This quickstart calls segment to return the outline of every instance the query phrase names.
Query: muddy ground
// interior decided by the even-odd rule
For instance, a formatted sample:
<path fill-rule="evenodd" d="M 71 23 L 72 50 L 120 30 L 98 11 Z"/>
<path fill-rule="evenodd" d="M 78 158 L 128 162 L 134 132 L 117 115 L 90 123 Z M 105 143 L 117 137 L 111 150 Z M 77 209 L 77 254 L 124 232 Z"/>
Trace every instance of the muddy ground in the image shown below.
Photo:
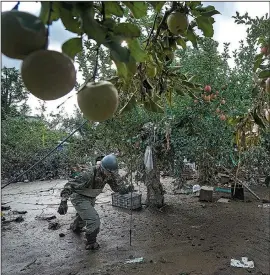
<path fill-rule="evenodd" d="M 99 239 L 101 249 L 96 252 L 84 251 L 84 236 L 75 236 L 69 229 L 70 222 L 76 213 L 70 202 L 67 215 L 61 216 L 57 214 L 60 191 L 66 180 L 13 184 L 2 190 L 2 203 L 12 208 L 4 212 L 6 221 L 19 216 L 11 211 L 28 211 L 21 215 L 25 221 L 18 222 L 2 223 L 2 275 L 32 274 L 45 275 L 71 275 L 148 274 L 169 274 L 176 275 L 193 274 L 222 275 L 245 274 L 270 274 L 270 208 L 257 207 L 262 204 L 246 192 L 246 202 L 232 201 L 228 203 L 201 203 L 195 195 L 173 195 L 170 178 L 164 178 L 163 182 L 167 192 L 165 196 L 166 206 L 159 211 L 144 208 L 140 211 L 134 211 L 132 215 L 132 246 L 129 241 L 130 212 L 122 209 L 111 206 L 111 190 L 106 186 L 104 192 L 98 197 L 96 208 L 100 215 L 102 224 Z M 255 263 L 254 269 L 249 269 L 230 267 L 231 258 L 239 259 L 243 256 L 247 257 Z M 253 188 L 263 198 L 270 199 L 269 190 L 265 187 Z M 133 264 L 125 264 L 126 260 L 143 256 L 145 262 Z M 55 230 L 48 229 L 49 222 L 58 222 L 61 227 Z M 56 219 L 48 221 L 41 218 L 56 215 Z M 139 187 L 140 191 L 145 199 L 145 188 Z M 60 237 L 60 232 L 66 236 Z"/>

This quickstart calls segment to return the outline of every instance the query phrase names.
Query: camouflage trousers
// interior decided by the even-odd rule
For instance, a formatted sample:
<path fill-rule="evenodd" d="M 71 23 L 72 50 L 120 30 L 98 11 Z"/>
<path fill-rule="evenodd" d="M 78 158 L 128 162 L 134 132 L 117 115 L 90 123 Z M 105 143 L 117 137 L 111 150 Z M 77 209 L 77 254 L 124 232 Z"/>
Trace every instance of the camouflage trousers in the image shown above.
<path fill-rule="evenodd" d="M 76 193 L 73 193 L 70 197 L 72 203 L 74 207 L 77 212 L 76 217 L 71 226 L 72 230 L 76 232 L 77 231 L 83 230 L 86 234 L 90 234 L 99 229 L 100 225 L 100 219 L 98 214 L 94 207 L 95 203 L 95 198 L 86 197 Z"/>

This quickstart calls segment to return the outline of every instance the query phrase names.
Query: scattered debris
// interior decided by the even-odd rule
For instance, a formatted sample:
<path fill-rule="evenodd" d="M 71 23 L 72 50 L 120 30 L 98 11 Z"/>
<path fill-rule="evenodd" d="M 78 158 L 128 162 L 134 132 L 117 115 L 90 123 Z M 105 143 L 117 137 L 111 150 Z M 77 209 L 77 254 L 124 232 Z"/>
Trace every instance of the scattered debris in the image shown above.
<path fill-rule="evenodd" d="M 48 214 L 50 215 L 42 215 L 36 216 L 36 219 L 41 220 L 45 220 L 49 221 L 57 218 L 56 217 L 55 215 Z"/>
<path fill-rule="evenodd" d="M 259 208 L 270 208 L 270 204 L 261 204 L 263 205 L 258 205 Z"/>
<path fill-rule="evenodd" d="M 264 199 L 262 199 L 262 203 L 270 203 L 270 200 Z"/>
<path fill-rule="evenodd" d="M 59 237 L 65 237 L 65 234 L 63 233 L 59 233 Z"/>
<path fill-rule="evenodd" d="M 26 211 L 19 211 L 15 210 L 14 209 L 13 214 L 26 214 L 28 212 Z"/>
<path fill-rule="evenodd" d="M 193 228 L 197 229 L 201 228 L 201 225 L 195 225 L 190 227 Z"/>
<path fill-rule="evenodd" d="M 230 176 L 226 174 L 220 173 L 218 173 L 218 178 L 219 178 L 221 183 L 224 184 L 229 183 L 230 179 Z"/>
<path fill-rule="evenodd" d="M 215 187 L 214 190 L 215 192 L 226 193 L 231 194 L 231 188 L 227 187 Z"/>
<path fill-rule="evenodd" d="M 11 207 L 9 206 L 5 206 L 1 205 L 1 211 L 6 211 L 11 209 Z"/>
<path fill-rule="evenodd" d="M 35 260 L 28 264 L 22 269 L 19 271 L 25 271 L 27 269 L 37 261 L 37 259 L 35 259 Z"/>
<path fill-rule="evenodd" d="M 144 262 L 144 258 L 143 257 L 139 257 L 139 258 L 130 259 L 125 261 L 126 264 L 131 263 L 140 263 Z"/>
<path fill-rule="evenodd" d="M 201 186 L 197 184 L 193 186 L 193 193 L 195 193 L 195 195 L 199 195 L 200 189 L 201 191 Z"/>
<path fill-rule="evenodd" d="M 231 261 L 230 265 L 234 267 L 245 268 L 254 268 L 254 262 L 252 261 L 248 261 L 248 257 L 242 257 L 241 260 L 231 259 Z"/>
<path fill-rule="evenodd" d="M 24 218 L 21 216 L 19 216 L 15 218 L 10 218 L 6 217 L 8 218 L 2 217 L 2 220 L 3 224 L 7 224 L 12 222 L 16 222 L 19 223 L 24 221 Z"/>
<path fill-rule="evenodd" d="M 60 224 L 57 222 L 50 222 L 48 226 L 48 229 L 53 230 L 58 230 L 60 228 Z"/>
<path fill-rule="evenodd" d="M 223 203 L 229 203 L 230 200 L 225 198 L 221 198 L 216 202 Z"/>
<path fill-rule="evenodd" d="M 19 222 L 19 223 L 24 221 L 24 218 L 21 216 L 17 216 L 19 217 L 15 218 L 14 222 L 15 220 L 15 222 Z"/>
<path fill-rule="evenodd" d="M 186 184 L 185 184 L 180 188 L 178 188 L 174 190 L 174 194 L 184 194 L 188 195 L 193 193 L 193 186 Z"/>
<path fill-rule="evenodd" d="M 174 263 L 171 261 L 169 261 L 162 257 L 161 257 L 159 261 L 162 263 Z"/>

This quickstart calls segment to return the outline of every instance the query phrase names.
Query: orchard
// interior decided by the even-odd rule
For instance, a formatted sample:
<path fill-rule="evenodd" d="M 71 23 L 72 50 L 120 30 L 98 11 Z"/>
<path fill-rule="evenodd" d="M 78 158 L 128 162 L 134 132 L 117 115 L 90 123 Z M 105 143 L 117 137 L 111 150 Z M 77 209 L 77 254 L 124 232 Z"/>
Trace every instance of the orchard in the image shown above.
<path fill-rule="evenodd" d="M 161 132 L 168 121 L 173 134 L 181 116 L 188 116 L 188 112 L 193 112 L 192 124 L 204 125 L 208 120 L 211 136 L 217 131 L 215 124 L 219 124 L 229 136 L 225 138 L 229 148 L 232 143 L 236 143 L 241 154 L 252 144 L 260 144 L 262 135 L 269 130 L 269 38 L 264 30 L 268 28 L 269 20 L 265 18 L 255 19 L 237 14 L 234 18 L 236 23 L 249 25 L 247 36 L 247 46 L 242 45 L 238 52 L 234 52 L 234 58 L 238 68 L 230 69 L 227 65 L 229 45 L 225 43 L 222 55 L 217 52 L 217 46 L 212 38 L 214 33 L 213 25 L 221 13 L 212 6 L 204 6 L 199 2 L 61 2 L 42 2 L 39 16 L 21 11 L 19 4 L 9 11 L 2 12 L 2 53 L 10 58 L 22 60 L 20 75 L 25 90 L 41 100 L 50 102 L 68 95 L 73 89 L 77 89 L 77 99 L 78 109 L 76 121 L 80 112 L 80 120 L 84 117 L 90 121 L 106 123 L 105 131 L 110 131 L 111 124 L 116 120 L 123 124 L 125 135 L 128 140 L 139 130 L 143 122 L 137 113 L 146 113 L 148 118 L 144 121 L 160 121 Z M 50 40 L 50 30 L 57 21 L 61 21 L 67 31 L 74 33 L 75 37 L 63 42 L 62 52 L 49 50 Z M 138 118 L 138 122 L 133 121 L 136 130 L 133 134 L 129 126 L 124 126 L 125 118 L 133 115 Z M 108 141 L 102 143 L 108 145 L 107 150 L 124 147 L 120 144 Z M 73 62 L 79 63 L 79 72 L 83 73 L 84 83 L 78 83 L 78 74 Z M 258 136 L 247 131 L 258 124 Z M 60 123 L 65 131 L 66 119 L 59 114 Z M 114 134 L 116 139 L 122 135 L 119 128 Z M 245 51 L 248 59 L 250 63 L 246 65 L 243 55 Z M 202 135 L 199 139 L 210 140 Z M 250 72 L 244 78 L 245 70 Z M 87 151 L 95 150 L 93 145 Z M 201 153 L 193 152 L 199 158 Z M 109 65 L 114 63 L 116 70 Z M 225 155 L 227 149 L 223 148 Z"/>
<path fill-rule="evenodd" d="M 147 1 L 90 1 L 86 2 L 66 1 L 56 2 L 40 2 L 40 13 L 36 15 L 21 10 L 19 1 L 12 10 L 1 12 L 1 54 L 22 64 L 19 69 L 2 67 L 1 82 L 2 178 L 9 183 L 45 182 L 67 179 L 78 165 L 93 164 L 97 156 L 113 153 L 117 155 L 120 169 L 127 172 L 129 181 L 139 190 L 144 189 L 145 206 L 159 214 L 164 212 L 169 221 L 171 212 L 166 207 L 175 207 L 178 201 L 172 192 L 181 191 L 188 185 L 186 162 L 195 163 L 197 177 L 192 185 L 219 187 L 224 172 L 230 179 L 229 184 L 236 185 L 240 181 L 253 188 L 261 187 L 267 193 L 270 176 L 270 25 L 268 15 L 254 18 L 246 14 L 242 15 L 238 12 L 232 17 L 235 24 L 246 28 L 245 37 L 235 47 L 226 41 L 221 48 L 215 37 L 216 23 L 224 16 L 213 6 L 199 1 L 173 2 Z M 74 36 L 61 44 L 61 51 L 51 49 L 53 42 L 51 36 L 52 30 L 58 23 L 62 24 L 66 32 Z M 201 204 L 195 209 L 186 207 L 183 212 L 177 208 L 175 216 L 181 213 L 184 222 L 186 213 L 201 213 L 208 210 L 208 204 Z M 148 146 L 152 151 L 153 169 L 148 174 L 144 161 Z M 34 116 L 28 101 L 33 96 L 39 101 L 38 115 Z M 75 113 L 69 114 L 64 108 L 66 101 L 75 101 Z M 181 198 L 181 207 L 192 200 L 187 194 L 177 193 Z M 55 111 L 48 114 L 48 108 L 59 98 L 62 102 Z M 192 220 L 186 231 L 197 229 L 196 221 Z M 150 226 L 153 234 L 158 227 L 153 220 Z M 205 220 L 216 214 L 211 210 Z M 53 153 L 40 162 L 54 148 Z"/>

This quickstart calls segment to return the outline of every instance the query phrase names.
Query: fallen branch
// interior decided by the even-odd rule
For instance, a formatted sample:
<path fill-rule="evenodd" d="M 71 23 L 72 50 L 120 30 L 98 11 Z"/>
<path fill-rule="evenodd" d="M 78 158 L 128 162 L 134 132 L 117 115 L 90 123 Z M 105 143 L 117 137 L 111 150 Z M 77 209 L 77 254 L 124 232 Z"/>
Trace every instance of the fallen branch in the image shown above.
<path fill-rule="evenodd" d="M 34 261 L 28 264 L 22 269 L 19 271 L 23 271 L 27 269 L 28 268 L 38 260 L 36 258 Z"/>
<path fill-rule="evenodd" d="M 237 178 L 226 168 L 222 165 L 221 166 L 224 170 L 225 171 L 232 177 L 236 180 L 234 181 L 238 181 L 238 183 L 239 183 L 245 187 L 250 193 L 260 201 L 261 201 L 261 198 L 250 189 L 244 182 Z M 213 159 L 214 159 L 208 152 L 207 155 L 208 155 Z"/>

